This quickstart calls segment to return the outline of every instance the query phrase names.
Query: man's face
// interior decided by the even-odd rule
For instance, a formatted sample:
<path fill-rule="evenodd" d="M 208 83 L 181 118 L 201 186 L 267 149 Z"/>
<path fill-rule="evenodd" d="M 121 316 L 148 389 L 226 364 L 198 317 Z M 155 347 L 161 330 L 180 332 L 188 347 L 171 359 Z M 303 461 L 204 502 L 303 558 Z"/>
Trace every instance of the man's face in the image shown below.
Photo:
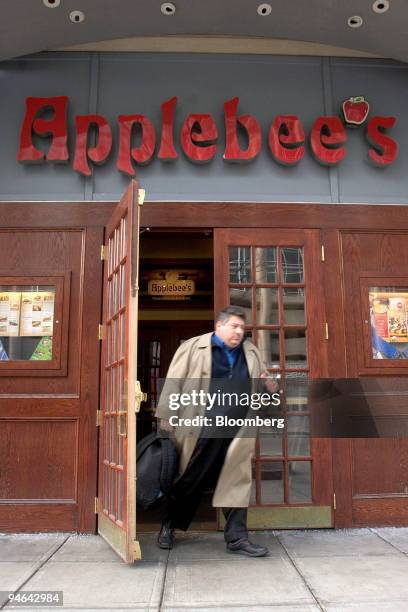
<path fill-rule="evenodd" d="M 240 344 L 244 337 L 245 325 L 244 320 L 237 316 L 233 315 L 226 321 L 222 323 L 219 321 L 216 322 L 215 330 L 217 334 L 225 344 L 229 348 L 234 348 Z"/>

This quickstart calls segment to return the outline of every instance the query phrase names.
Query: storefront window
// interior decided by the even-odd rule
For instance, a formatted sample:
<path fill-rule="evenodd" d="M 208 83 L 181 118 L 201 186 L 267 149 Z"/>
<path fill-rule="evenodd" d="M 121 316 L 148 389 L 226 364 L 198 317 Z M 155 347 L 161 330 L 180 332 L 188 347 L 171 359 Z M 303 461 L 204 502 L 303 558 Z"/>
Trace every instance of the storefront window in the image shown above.
<path fill-rule="evenodd" d="M 55 287 L 47 285 L 0 285 L 0 361 L 51 361 L 53 357 L 53 343 L 55 296 Z"/>
<path fill-rule="evenodd" d="M 407 329 L 408 307 L 408 287 L 369 287 L 370 322 L 371 328 L 371 336 L 372 358 L 377 360 L 382 359 L 408 359 L 408 336 Z"/>

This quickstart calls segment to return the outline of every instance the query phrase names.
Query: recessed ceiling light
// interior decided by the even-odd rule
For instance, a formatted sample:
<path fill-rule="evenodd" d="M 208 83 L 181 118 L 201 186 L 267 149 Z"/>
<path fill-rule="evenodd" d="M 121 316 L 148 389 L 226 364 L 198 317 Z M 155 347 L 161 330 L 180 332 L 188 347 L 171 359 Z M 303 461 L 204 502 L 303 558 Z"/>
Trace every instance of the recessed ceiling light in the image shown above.
<path fill-rule="evenodd" d="M 379 13 L 383 13 L 387 11 L 388 11 L 389 7 L 390 7 L 389 0 L 377 0 L 373 3 L 372 7 L 374 12 Z"/>
<path fill-rule="evenodd" d="M 360 16 L 356 15 L 354 16 L 349 17 L 348 22 L 347 22 L 349 27 L 353 28 L 357 28 L 361 27 L 363 23 L 363 19 Z"/>
<path fill-rule="evenodd" d="M 258 15 L 263 16 L 267 16 L 271 14 L 272 10 L 272 8 L 270 4 L 266 3 L 262 3 L 257 7 L 257 11 Z"/>
<path fill-rule="evenodd" d="M 60 4 L 60 0 L 43 0 L 43 4 L 48 8 L 55 8 L 59 6 Z"/>
<path fill-rule="evenodd" d="M 82 11 L 76 10 L 74 11 L 72 11 L 69 15 L 70 21 L 77 24 L 83 22 L 85 19 L 85 15 Z"/>
<path fill-rule="evenodd" d="M 174 15 L 176 11 L 176 7 L 173 3 L 169 2 L 166 2 L 161 4 L 161 12 L 163 15 L 170 16 Z"/>

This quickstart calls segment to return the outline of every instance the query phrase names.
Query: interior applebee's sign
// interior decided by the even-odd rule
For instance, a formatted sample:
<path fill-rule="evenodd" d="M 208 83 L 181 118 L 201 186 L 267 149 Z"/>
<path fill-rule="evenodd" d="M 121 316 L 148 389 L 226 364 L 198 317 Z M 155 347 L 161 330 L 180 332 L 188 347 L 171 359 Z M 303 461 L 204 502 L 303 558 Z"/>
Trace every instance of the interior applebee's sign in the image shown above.
<path fill-rule="evenodd" d="M 73 169 L 88 177 L 91 173 L 91 163 L 102 164 L 108 159 L 113 147 L 112 127 L 106 118 L 99 114 L 75 115 L 75 143 L 73 150 L 69 151 L 67 113 L 69 101 L 67 96 L 52 97 L 27 97 L 26 110 L 22 126 L 17 160 L 21 162 L 68 162 L 73 151 Z M 154 125 L 148 117 L 142 114 L 118 115 L 119 139 L 116 158 L 116 165 L 119 171 L 131 176 L 136 175 L 135 166 L 149 163 L 155 155 L 162 161 L 169 162 L 177 160 L 180 149 L 190 161 L 208 164 L 219 152 L 217 144 L 219 132 L 218 127 L 212 115 L 197 113 L 187 115 L 184 120 L 179 137 L 175 137 L 174 123 L 178 97 L 174 97 L 161 104 L 162 119 L 159 139 Z M 327 166 L 336 166 L 346 157 L 347 127 L 359 127 L 368 119 L 369 107 L 363 96 L 349 98 L 343 104 L 343 121 L 337 116 L 320 116 L 315 119 L 309 135 L 310 148 L 317 161 Z M 225 147 L 222 153 L 223 160 L 230 163 L 250 162 L 258 156 L 262 147 L 263 134 L 258 120 L 251 114 L 238 115 L 239 97 L 224 102 Z M 306 153 L 306 135 L 299 116 L 278 114 L 272 120 L 267 137 L 268 147 L 275 161 L 286 166 L 294 166 L 300 162 Z M 399 145 L 385 132 L 395 125 L 396 117 L 374 116 L 367 121 L 366 134 L 369 144 L 367 151 L 369 159 L 378 167 L 386 167 L 396 159 Z M 34 134 L 38 137 L 52 137 L 47 153 L 37 148 L 33 140 Z M 246 147 L 240 143 L 239 132 L 244 132 L 246 139 Z M 51 118 L 41 117 L 46 110 L 52 112 Z M 95 134 L 95 144 L 89 144 L 91 134 Z M 138 134 L 138 146 L 131 146 Z"/>

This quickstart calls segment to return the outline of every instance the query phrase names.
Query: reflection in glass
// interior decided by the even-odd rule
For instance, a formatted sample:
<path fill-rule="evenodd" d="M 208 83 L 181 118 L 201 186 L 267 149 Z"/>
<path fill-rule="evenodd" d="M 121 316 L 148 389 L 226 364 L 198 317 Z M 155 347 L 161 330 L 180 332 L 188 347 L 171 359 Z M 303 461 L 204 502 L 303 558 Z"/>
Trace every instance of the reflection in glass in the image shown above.
<path fill-rule="evenodd" d="M 286 367 L 291 368 L 307 368 L 306 336 L 306 330 L 295 330 L 285 329 L 285 355 Z"/>
<path fill-rule="evenodd" d="M 251 251 L 250 247 L 229 247 L 229 265 L 230 283 L 251 283 Z"/>
<path fill-rule="evenodd" d="M 285 375 L 285 381 L 284 385 L 285 389 L 285 393 L 284 400 L 288 411 L 303 411 L 308 410 L 308 392 L 309 394 L 308 376 L 306 372 L 291 372 Z"/>
<path fill-rule="evenodd" d="M 283 503 L 284 499 L 284 486 L 283 482 L 284 478 L 283 466 L 283 462 L 277 461 L 271 462 L 262 462 L 261 467 L 261 499 L 263 504 L 276 504 Z"/>
<path fill-rule="evenodd" d="M 263 359 L 268 367 L 279 366 L 279 330 L 257 330 L 257 336 L 258 340 L 257 345 L 261 353 Z"/>
<path fill-rule="evenodd" d="M 251 288 L 230 288 L 230 305 L 238 306 L 244 309 L 246 316 L 246 324 L 252 324 L 252 292 Z"/>
<path fill-rule="evenodd" d="M 125 493 L 123 489 L 123 473 L 122 471 L 118 471 L 118 490 L 117 497 L 118 503 L 117 516 L 117 520 L 122 521 L 123 519 L 123 498 Z"/>
<path fill-rule="evenodd" d="M 369 287 L 369 294 L 370 320 L 371 332 L 372 354 L 372 359 L 408 359 L 408 331 L 407 327 L 408 315 L 408 288 L 404 287 Z"/>
<path fill-rule="evenodd" d="M 283 283 L 304 283 L 303 258 L 303 247 L 282 247 L 281 250 L 282 263 Z"/>
<path fill-rule="evenodd" d="M 255 250 L 256 283 L 274 283 L 278 282 L 276 247 L 257 247 Z"/>
<path fill-rule="evenodd" d="M 255 465 L 253 462 L 252 467 L 252 479 L 251 486 L 250 501 L 250 505 L 256 505 L 256 472 Z"/>
<path fill-rule="evenodd" d="M 304 288 L 283 288 L 283 296 L 284 318 L 285 324 L 292 325 L 305 325 L 305 309 Z"/>
<path fill-rule="evenodd" d="M 244 334 L 244 339 L 247 339 L 253 342 L 253 339 L 252 330 L 246 330 Z"/>
<path fill-rule="evenodd" d="M 279 323 L 278 306 L 278 289 L 272 288 L 256 288 L 256 307 L 257 325 L 275 325 Z"/>
<path fill-rule="evenodd" d="M 289 503 L 299 503 L 310 502 L 312 501 L 311 478 L 311 462 L 307 461 L 291 461 L 289 464 Z"/>
<path fill-rule="evenodd" d="M 283 452 L 283 434 L 281 430 L 279 432 L 271 430 L 271 428 L 264 427 L 260 429 L 259 437 L 260 441 L 260 454 L 264 456 L 282 456 Z"/>
<path fill-rule="evenodd" d="M 289 456 L 310 456 L 310 429 L 309 416 L 288 416 L 287 419 L 288 445 L 288 452 Z"/>
<path fill-rule="evenodd" d="M 0 361 L 13 361 L 17 360 L 32 361 L 51 361 L 53 357 L 53 345 L 55 298 L 55 286 L 29 285 L 0 285 Z"/>

